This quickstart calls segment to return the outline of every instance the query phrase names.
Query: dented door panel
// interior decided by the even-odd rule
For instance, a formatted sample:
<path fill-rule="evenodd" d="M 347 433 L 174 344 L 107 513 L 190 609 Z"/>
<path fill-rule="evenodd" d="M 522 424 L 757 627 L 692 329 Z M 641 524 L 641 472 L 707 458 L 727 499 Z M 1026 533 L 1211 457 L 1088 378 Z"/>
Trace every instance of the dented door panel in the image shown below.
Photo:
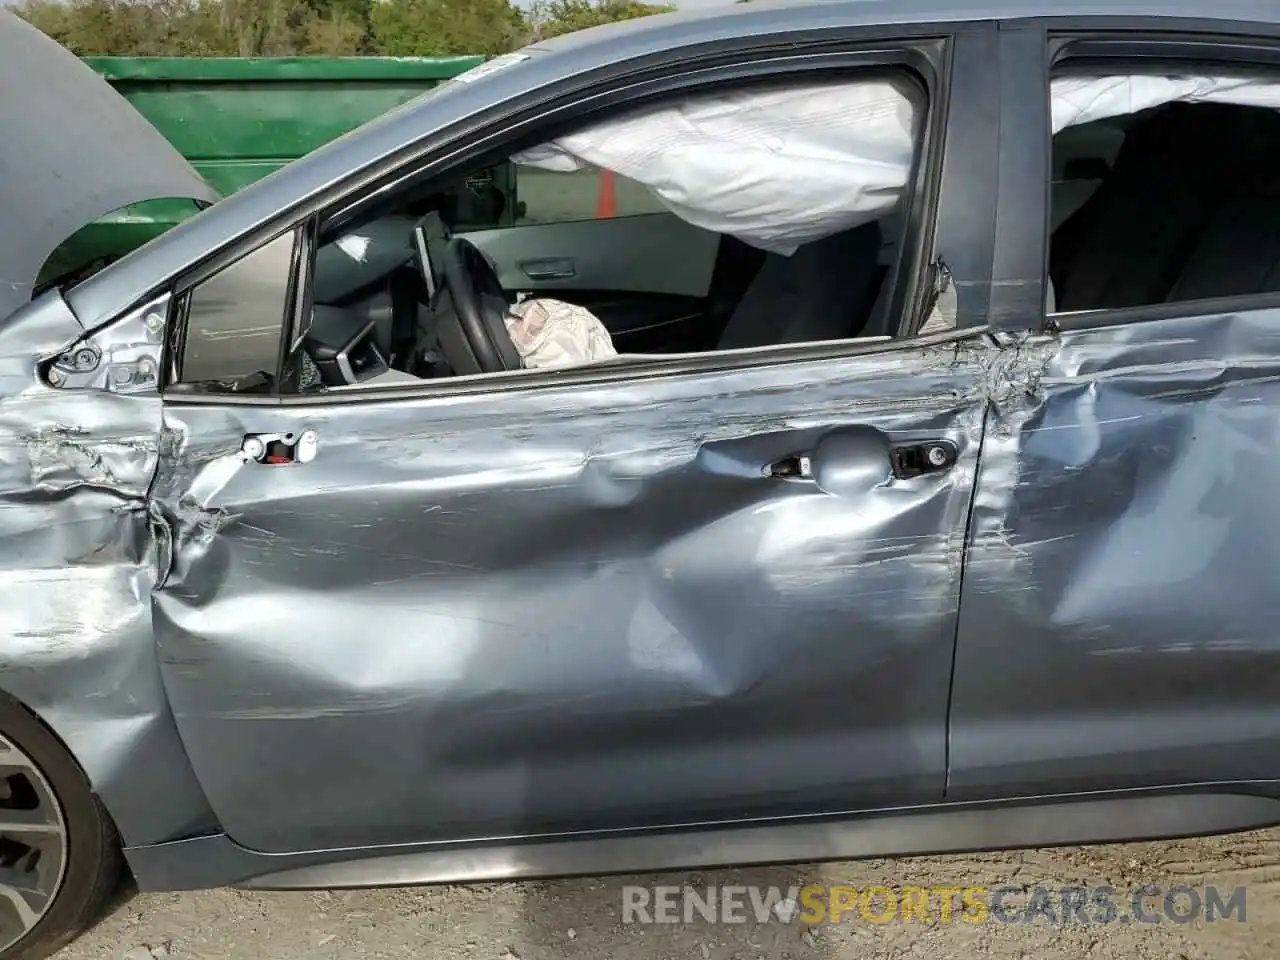
<path fill-rule="evenodd" d="M 83 331 L 55 292 L 0 323 L 0 602 L 0 690 L 20 700 L 54 730 L 80 762 L 129 845 L 159 842 L 214 829 L 216 825 L 188 763 L 170 713 L 155 656 L 148 597 L 167 556 L 154 536 L 146 498 L 156 468 L 162 404 L 154 388 L 125 396 L 100 388 L 55 389 L 40 380 L 38 364 L 78 340 Z"/>
<path fill-rule="evenodd" d="M 597 829 L 939 800 L 945 772 L 945 716 L 966 520 L 982 422 L 990 350 L 976 340 L 722 373 L 324 406 L 168 405 L 156 501 L 175 533 L 174 567 L 154 599 L 161 667 L 185 745 L 219 819 L 235 841 L 266 851 Z M 946 438 L 959 456 L 951 470 L 857 486 L 858 470 L 843 471 L 841 495 L 824 493 L 808 480 L 767 478 L 764 465 L 813 448 L 819 436 L 835 427 L 875 428 L 896 442 Z M 246 433 L 308 431 L 319 437 L 315 461 L 281 467 L 247 462 L 237 453 Z"/>
<path fill-rule="evenodd" d="M 1280 766 L 1280 702 L 1276 695 L 1280 664 L 1276 579 L 1280 557 L 1280 309 L 1108 326 L 1026 341 L 1017 351 L 1021 387 L 993 407 L 984 444 L 963 593 L 951 727 L 950 799 L 1275 778 Z"/>

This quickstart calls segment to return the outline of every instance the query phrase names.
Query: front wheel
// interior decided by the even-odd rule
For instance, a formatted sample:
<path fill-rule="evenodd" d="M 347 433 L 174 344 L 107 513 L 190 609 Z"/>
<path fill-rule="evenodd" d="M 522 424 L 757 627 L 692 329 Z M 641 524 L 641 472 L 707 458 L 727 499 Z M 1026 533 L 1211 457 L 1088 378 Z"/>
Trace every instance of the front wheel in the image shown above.
<path fill-rule="evenodd" d="M 118 882 L 122 863 L 119 843 L 111 820 L 93 793 L 85 775 L 61 743 L 20 704 L 0 694 L 0 960 L 43 960 L 69 942 L 96 916 Z"/>

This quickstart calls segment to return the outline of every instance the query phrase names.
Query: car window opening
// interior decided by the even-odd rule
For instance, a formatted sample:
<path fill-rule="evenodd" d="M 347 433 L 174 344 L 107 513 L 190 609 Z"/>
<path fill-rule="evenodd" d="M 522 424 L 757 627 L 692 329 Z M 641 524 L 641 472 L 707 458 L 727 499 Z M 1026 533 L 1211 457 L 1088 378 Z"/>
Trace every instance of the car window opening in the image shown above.
<path fill-rule="evenodd" d="M 1052 83 L 1053 149 L 1046 313 L 1098 311 L 1280 292 L 1280 173 L 1274 159 L 1280 149 L 1280 83 L 1251 77 L 1157 76 L 1061 76 Z"/>
<path fill-rule="evenodd" d="M 913 77 L 879 74 L 853 79 L 685 97 L 603 121 L 485 166 L 407 189 L 389 206 L 319 239 L 312 276 L 312 315 L 299 347 L 300 391 L 416 383 L 456 375 L 626 361 L 633 358 L 893 335 L 898 325 L 889 310 L 907 192 L 914 173 L 926 112 L 923 94 Z"/>

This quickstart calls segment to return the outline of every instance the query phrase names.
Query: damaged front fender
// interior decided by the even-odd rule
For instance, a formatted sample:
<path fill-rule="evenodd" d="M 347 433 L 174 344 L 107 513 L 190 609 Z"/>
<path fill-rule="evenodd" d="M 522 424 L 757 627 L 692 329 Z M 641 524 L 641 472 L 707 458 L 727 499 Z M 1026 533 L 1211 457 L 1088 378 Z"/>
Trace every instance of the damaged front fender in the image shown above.
<path fill-rule="evenodd" d="M 82 381 L 119 369 L 119 341 L 148 314 L 128 319 L 109 333 L 94 372 L 56 372 L 50 380 L 64 383 L 79 375 L 78 389 L 59 389 L 44 378 L 41 368 L 79 344 L 84 331 L 55 291 L 14 314 L 0 328 L 0 689 L 24 703 L 60 737 L 85 771 L 128 845 L 151 843 L 207 831 L 216 825 L 180 743 L 162 686 L 151 625 L 151 591 L 168 562 L 165 542 L 148 512 L 147 495 L 157 465 L 162 405 L 153 380 L 131 394 Z"/>

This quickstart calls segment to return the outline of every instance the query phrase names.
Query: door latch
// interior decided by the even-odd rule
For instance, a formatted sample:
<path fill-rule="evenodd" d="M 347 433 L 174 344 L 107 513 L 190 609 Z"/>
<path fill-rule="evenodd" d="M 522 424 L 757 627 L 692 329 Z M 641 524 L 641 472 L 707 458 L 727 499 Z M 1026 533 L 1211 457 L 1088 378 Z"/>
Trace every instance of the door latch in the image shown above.
<path fill-rule="evenodd" d="M 248 434 L 243 438 L 240 451 L 244 461 L 272 465 L 303 464 L 311 462 L 315 458 L 318 447 L 318 437 L 314 430 L 307 430 L 300 433 L 272 434 Z"/>
<path fill-rule="evenodd" d="M 949 440 L 934 440 L 918 444 L 898 446 L 892 449 L 891 458 L 894 477 L 902 479 L 947 470 L 955 464 L 958 454 L 957 446 Z"/>
<path fill-rule="evenodd" d="M 955 444 L 948 440 L 935 440 L 922 443 L 892 447 L 889 452 L 891 472 L 895 478 L 905 479 L 925 474 L 947 470 L 955 464 L 959 453 Z M 771 478 L 789 480 L 813 480 L 812 458 L 810 454 L 794 454 L 775 461 L 766 467 L 766 473 Z"/>
<path fill-rule="evenodd" d="M 767 470 L 768 475 L 775 479 L 812 480 L 812 469 L 811 458 L 806 454 L 784 457 L 768 465 Z"/>

